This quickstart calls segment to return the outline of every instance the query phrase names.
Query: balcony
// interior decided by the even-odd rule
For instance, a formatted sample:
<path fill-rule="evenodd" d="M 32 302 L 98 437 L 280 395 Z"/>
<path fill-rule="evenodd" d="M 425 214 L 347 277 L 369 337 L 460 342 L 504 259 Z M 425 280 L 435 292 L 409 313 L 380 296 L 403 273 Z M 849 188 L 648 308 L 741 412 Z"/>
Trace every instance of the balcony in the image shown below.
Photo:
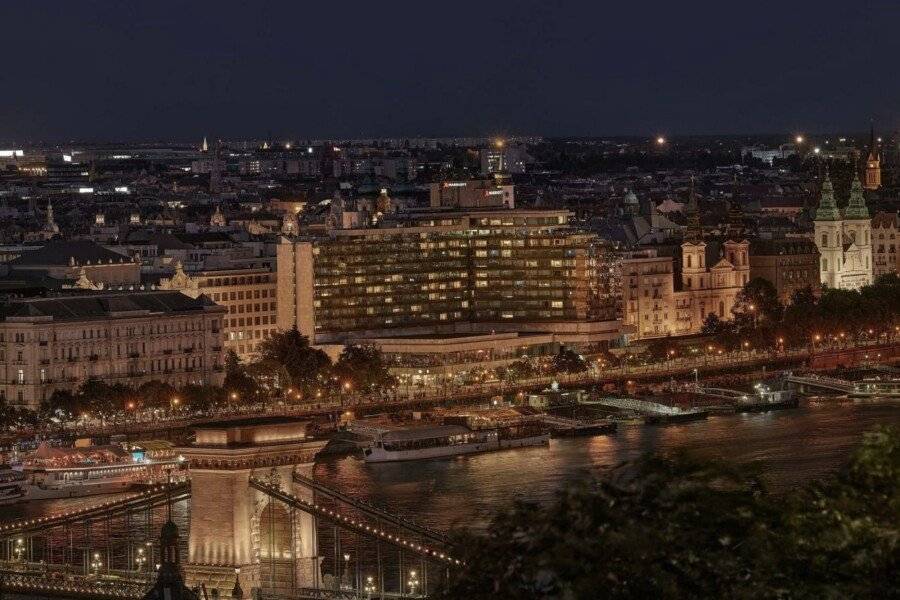
<path fill-rule="evenodd" d="M 128 358 L 133 359 L 140 358 L 140 353 L 134 352 L 132 352 L 128 354 Z"/>

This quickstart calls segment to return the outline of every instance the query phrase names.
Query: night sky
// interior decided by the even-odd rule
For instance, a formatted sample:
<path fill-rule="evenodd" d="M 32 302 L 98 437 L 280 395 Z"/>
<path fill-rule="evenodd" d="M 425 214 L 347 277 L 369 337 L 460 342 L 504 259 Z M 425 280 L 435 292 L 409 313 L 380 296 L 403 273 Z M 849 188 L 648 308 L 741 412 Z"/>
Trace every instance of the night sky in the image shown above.
<path fill-rule="evenodd" d="M 641 2 L 417 1 L 168 2 L 136 0 L 108 2 L 30 0 L 0 4 L 3 61 L 0 70 L 0 140 L 197 140 L 203 136 L 268 138 L 510 134 L 581 135 L 860 131 L 874 118 L 882 130 L 900 128 L 900 3 L 893 1 L 680 2 L 645 0 Z"/>

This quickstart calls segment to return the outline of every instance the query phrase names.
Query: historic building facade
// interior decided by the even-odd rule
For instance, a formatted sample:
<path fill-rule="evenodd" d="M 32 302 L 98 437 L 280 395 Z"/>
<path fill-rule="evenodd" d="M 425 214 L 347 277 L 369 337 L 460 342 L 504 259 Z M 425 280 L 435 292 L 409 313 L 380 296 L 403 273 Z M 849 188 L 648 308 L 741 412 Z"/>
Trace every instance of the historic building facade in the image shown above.
<path fill-rule="evenodd" d="M 751 279 L 760 278 L 767 280 L 774 286 L 782 303 L 788 303 L 795 291 L 808 287 L 816 293 L 820 290 L 819 253 L 817 246 L 807 238 L 787 238 L 783 239 L 754 241 L 750 249 Z"/>
<path fill-rule="evenodd" d="M 873 278 L 890 273 L 900 273 L 900 220 L 896 211 L 892 213 L 886 212 L 876 213 L 872 220 L 872 234 Z"/>
<path fill-rule="evenodd" d="M 0 325 L 0 394 L 12 405 L 35 408 L 55 391 L 76 389 L 89 378 L 135 386 L 157 379 L 177 387 L 189 384 L 221 384 L 223 379 L 222 323 L 225 310 L 204 297 L 194 299 L 177 292 L 130 292 L 16 300 L 4 305 Z"/>
<path fill-rule="evenodd" d="M 704 238 L 695 197 L 692 192 L 688 208 L 688 221 L 679 257 L 660 256 L 654 252 L 623 261 L 623 302 L 624 324 L 634 326 L 636 339 L 700 333 L 705 320 L 712 313 L 722 320 L 729 320 L 738 295 L 750 278 L 749 243 L 736 228 L 722 241 L 708 241 Z"/>
<path fill-rule="evenodd" d="M 178 290 L 194 299 L 204 294 L 217 304 L 226 308 L 227 312 L 223 319 L 223 336 L 225 351 L 233 350 L 242 360 L 251 360 L 255 357 L 261 342 L 277 331 L 277 286 L 276 273 L 266 268 L 226 269 L 185 272 L 181 264 L 177 262 L 174 276 L 160 280 L 159 289 Z"/>
<path fill-rule="evenodd" d="M 820 252 L 820 281 L 823 286 L 844 289 L 856 289 L 872 283 L 873 279 L 871 221 L 863 193 L 861 182 L 855 177 L 852 183 L 848 205 L 841 211 L 837 206 L 831 181 L 827 174 L 822 185 L 820 202 L 815 214 L 814 225 L 814 240 Z"/>

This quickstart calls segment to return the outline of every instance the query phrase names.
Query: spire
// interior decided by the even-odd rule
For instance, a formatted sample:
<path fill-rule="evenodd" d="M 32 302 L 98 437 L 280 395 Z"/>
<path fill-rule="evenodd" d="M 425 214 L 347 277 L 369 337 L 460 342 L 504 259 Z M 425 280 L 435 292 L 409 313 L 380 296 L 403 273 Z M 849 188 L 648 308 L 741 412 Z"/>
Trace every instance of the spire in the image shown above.
<path fill-rule="evenodd" d="M 821 187 L 820 200 L 819 205 L 815 213 L 814 221 L 837 221 L 841 220 L 841 216 L 835 202 L 833 186 L 831 182 L 828 170 L 826 169 L 824 180 Z"/>
<path fill-rule="evenodd" d="M 857 174 L 855 175 L 851 185 L 851 189 L 848 204 L 844 211 L 844 218 L 848 220 L 856 220 L 869 219 L 870 215 L 865 202 L 862 185 Z"/>
<path fill-rule="evenodd" d="M 201 151 L 204 152 L 208 152 L 209 148 L 207 138 L 208 137 L 204 136 L 201 147 Z"/>
<path fill-rule="evenodd" d="M 729 240 L 740 241 L 744 236 L 744 217 L 741 204 L 737 199 L 737 174 L 734 174 L 732 193 L 728 208 L 726 236 Z"/>
<path fill-rule="evenodd" d="M 700 218 L 698 205 L 694 187 L 694 178 L 692 175 L 690 182 L 689 200 L 687 206 L 687 222 L 684 236 L 684 240 L 695 243 L 703 242 L 703 232 Z"/>
<path fill-rule="evenodd" d="M 869 153 L 870 159 L 877 157 L 876 146 L 876 140 L 874 128 L 874 119 L 870 123 L 870 132 Z"/>

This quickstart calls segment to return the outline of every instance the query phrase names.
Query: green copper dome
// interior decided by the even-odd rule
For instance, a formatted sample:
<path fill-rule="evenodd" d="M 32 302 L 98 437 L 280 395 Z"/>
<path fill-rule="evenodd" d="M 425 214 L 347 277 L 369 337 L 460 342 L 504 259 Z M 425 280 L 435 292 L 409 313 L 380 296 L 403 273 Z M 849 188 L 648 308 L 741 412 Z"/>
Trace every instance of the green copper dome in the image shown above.
<path fill-rule="evenodd" d="M 835 201 L 833 186 L 827 172 L 821 188 L 821 193 L 819 205 L 815 212 L 815 221 L 837 221 L 841 220 L 841 216 Z"/>
<path fill-rule="evenodd" d="M 861 183 L 857 175 L 852 182 L 849 200 L 848 204 L 844 211 L 844 218 L 848 220 L 854 220 L 869 219 L 870 215 L 866 205 Z"/>

